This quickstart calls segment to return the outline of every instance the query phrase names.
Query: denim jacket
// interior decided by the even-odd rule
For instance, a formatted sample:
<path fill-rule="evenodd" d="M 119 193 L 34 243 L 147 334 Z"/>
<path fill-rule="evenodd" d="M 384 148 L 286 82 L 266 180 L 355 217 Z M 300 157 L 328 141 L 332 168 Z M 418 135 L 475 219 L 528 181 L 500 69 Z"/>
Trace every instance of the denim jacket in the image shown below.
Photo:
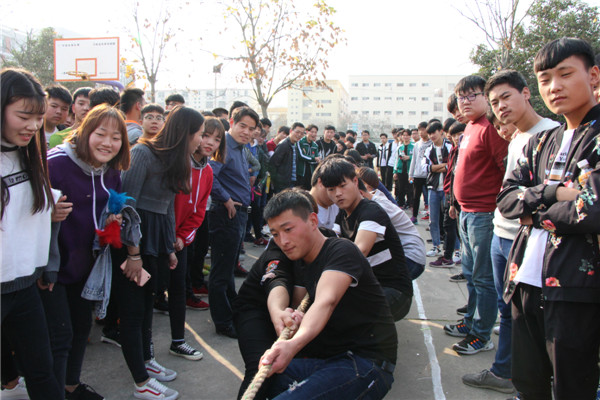
<path fill-rule="evenodd" d="M 105 317 L 110 297 L 112 276 L 112 262 L 110 249 L 110 245 L 100 246 L 98 237 L 96 234 L 93 247 L 93 251 L 96 256 L 95 262 L 81 294 L 82 298 L 89 300 L 94 302 L 94 308 L 96 316 L 101 319 Z M 138 246 L 141 238 L 140 222 L 140 218 L 134 208 L 126 204 L 120 212 L 123 218 L 123 223 L 121 229 L 121 240 L 124 246 Z M 103 226 L 109 214 L 108 209 L 104 208 L 101 219 Z"/>

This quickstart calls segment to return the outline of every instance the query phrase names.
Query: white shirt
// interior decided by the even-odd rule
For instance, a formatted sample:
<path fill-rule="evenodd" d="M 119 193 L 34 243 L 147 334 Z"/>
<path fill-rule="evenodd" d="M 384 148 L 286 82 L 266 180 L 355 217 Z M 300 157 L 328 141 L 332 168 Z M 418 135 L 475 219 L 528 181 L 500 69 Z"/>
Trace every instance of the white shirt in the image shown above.
<path fill-rule="evenodd" d="M 334 223 L 337 216 L 339 212 L 339 206 L 333 204 L 327 208 L 325 208 L 318 204 L 318 222 L 319 220 L 318 226 L 329 229 L 333 229 Z"/>

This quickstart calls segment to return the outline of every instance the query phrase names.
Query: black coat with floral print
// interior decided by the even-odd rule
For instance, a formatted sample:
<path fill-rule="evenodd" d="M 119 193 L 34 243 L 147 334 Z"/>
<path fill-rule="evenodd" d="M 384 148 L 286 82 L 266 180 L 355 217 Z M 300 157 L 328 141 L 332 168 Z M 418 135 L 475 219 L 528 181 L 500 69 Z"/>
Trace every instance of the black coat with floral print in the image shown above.
<path fill-rule="evenodd" d="M 542 292 L 544 300 L 600 303 L 600 146 L 600 104 L 590 110 L 574 133 L 563 173 L 559 185 L 547 185 L 547 178 L 557 153 L 559 152 L 565 129 L 565 125 L 534 135 L 524 149 L 523 155 L 505 183 L 497 198 L 498 207 L 503 216 L 510 219 L 532 215 L 533 227 L 547 230 L 549 234 L 542 269 Z M 516 286 L 514 280 L 524 255 L 531 228 L 522 225 L 511 249 L 506 270 L 503 298 L 509 303 Z M 559 186 L 579 188 L 580 192 L 574 201 L 556 201 L 556 191 Z M 588 168 L 583 168 L 583 160 L 587 160 Z"/>

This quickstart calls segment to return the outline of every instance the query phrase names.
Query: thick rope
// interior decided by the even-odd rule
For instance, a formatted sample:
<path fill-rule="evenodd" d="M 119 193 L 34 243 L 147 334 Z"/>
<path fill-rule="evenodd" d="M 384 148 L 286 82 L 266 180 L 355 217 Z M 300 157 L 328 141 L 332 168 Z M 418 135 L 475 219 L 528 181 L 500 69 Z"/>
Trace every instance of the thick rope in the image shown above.
<path fill-rule="evenodd" d="M 259 390 L 267 377 L 272 368 L 271 364 L 267 365 L 262 365 L 243 395 L 241 400 L 253 400 Z M 288 340 L 292 332 L 291 328 L 285 327 L 282 331 L 280 335 L 274 344 L 281 341 Z M 296 310 L 304 313 L 307 309 L 310 302 L 310 298 L 308 292 L 303 299 L 300 305 Z"/>

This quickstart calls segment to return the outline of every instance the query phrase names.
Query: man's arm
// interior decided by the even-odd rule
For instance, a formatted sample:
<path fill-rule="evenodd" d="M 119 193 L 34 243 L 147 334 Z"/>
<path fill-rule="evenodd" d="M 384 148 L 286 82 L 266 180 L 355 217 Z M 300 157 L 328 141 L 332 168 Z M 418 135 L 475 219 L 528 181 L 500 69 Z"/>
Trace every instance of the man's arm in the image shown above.
<path fill-rule="evenodd" d="M 373 246 L 376 240 L 378 234 L 376 232 L 365 230 L 358 230 L 354 243 L 359 249 L 365 257 L 367 257 Z"/>
<path fill-rule="evenodd" d="M 319 334 L 323 330 L 336 307 L 339 302 L 352 282 L 352 278 L 347 274 L 342 272 L 330 270 L 323 272 L 318 282 L 314 302 L 304 316 L 297 332 L 291 340 L 276 342 L 271 349 L 266 352 L 261 359 L 261 365 L 273 365 L 269 375 L 283 372 L 287 367 L 295 355 Z"/>

